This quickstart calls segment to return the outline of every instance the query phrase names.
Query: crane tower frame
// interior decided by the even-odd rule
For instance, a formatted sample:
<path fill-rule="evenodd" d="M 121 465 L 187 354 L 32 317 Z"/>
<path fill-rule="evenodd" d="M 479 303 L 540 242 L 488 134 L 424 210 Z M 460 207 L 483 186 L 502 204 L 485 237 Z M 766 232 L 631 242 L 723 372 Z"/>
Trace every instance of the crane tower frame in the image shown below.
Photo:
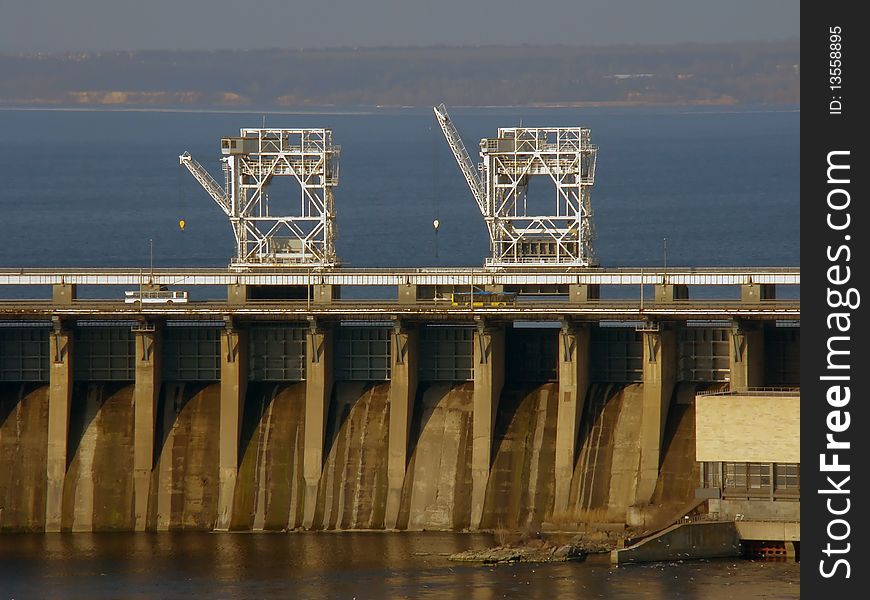
<path fill-rule="evenodd" d="M 338 185 L 340 147 L 332 144 L 332 132 L 328 129 L 262 129 L 242 128 L 238 137 L 221 138 L 221 149 L 225 183 L 222 187 L 187 151 L 179 157 L 180 163 L 186 167 L 229 218 L 236 242 L 236 253 L 229 266 L 238 268 L 303 266 L 310 268 L 331 268 L 338 264 L 334 243 L 336 235 L 333 189 Z M 301 193 L 298 199 L 270 199 L 269 186 L 274 177 L 290 177 L 297 181 Z M 284 214 L 274 214 L 277 207 Z"/>
<path fill-rule="evenodd" d="M 491 254 L 486 260 L 486 267 L 495 269 L 515 267 L 552 266 L 588 267 L 596 265 L 592 244 L 594 237 L 590 194 L 594 179 L 597 147 L 591 143 L 590 129 L 581 127 L 553 127 L 539 128 L 525 127 L 499 128 L 497 138 L 483 138 L 480 143 L 480 162 L 476 172 L 458 133 L 443 104 L 434 108 L 436 117 L 485 220 L 490 237 Z M 553 209 L 536 210 L 541 205 L 538 198 L 529 198 L 529 184 L 532 177 L 549 178 L 555 189 Z"/>

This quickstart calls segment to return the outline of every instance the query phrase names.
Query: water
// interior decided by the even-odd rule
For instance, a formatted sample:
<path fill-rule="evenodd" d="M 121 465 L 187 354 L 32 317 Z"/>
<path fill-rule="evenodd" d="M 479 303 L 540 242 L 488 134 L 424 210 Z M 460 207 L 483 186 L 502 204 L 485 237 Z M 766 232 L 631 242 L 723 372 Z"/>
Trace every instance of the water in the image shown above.
<path fill-rule="evenodd" d="M 602 563 L 478 566 L 449 562 L 444 554 L 490 545 L 490 536 L 446 533 L 361 533 L 245 534 L 173 533 L 149 534 L 0 535 L 0 598 L 89 599 L 209 598 L 214 599 L 293 598 L 427 598 L 471 600 L 501 598 L 596 598 L 641 600 L 767 598 L 799 598 L 799 572 L 797 564 L 725 560 L 626 566 L 616 569 Z"/>
<path fill-rule="evenodd" d="M 719 110 L 470 109 L 453 111 L 454 119 L 472 153 L 481 137 L 494 135 L 499 125 L 587 125 L 600 149 L 596 184 L 591 194 L 597 231 L 596 253 L 604 266 L 662 265 L 664 238 L 668 238 L 668 264 L 688 266 L 790 266 L 799 262 L 799 113 L 793 110 L 732 112 Z M 177 161 L 184 149 L 219 176 L 219 137 L 262 124 L 261 114 L 130 112 L 57 112 L 0 110 L 0 160 L 4 175 L 0 198 L 3 242 L 0 246 L 0 266 L 148 266 L 149 239 L 153 239 L 156 266 L 226 266 L 234 248 L 226 217 Z M 267 115 L 268 127 L 333 127 L 335 142 L 342 145 L 341 182 L 336 193 L 339 256 L 351 267 L 481 265 L 489 247 L 483 222 L 430 110 L 418 109 L 403 111 L 362 111 L 358 114 Z M 441 223 L 437 239 L 431 223 L 437 216 Z M 179 218 L 187 222 L 183 234 L 178 227 Z"/>

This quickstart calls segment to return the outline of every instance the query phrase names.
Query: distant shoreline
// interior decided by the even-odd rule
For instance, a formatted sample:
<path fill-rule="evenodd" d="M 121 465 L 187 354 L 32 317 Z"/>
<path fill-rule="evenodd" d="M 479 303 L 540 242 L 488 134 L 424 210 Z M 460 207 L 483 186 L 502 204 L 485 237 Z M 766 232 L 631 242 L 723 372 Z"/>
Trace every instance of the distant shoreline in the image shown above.
<path fill-rule="evenodd" d="M 687 44 L 595 47 L 535 46 L 342 49 L 305 52 L 278 49 L 206 52 L 185 51 L 98 53 L 28 56 L 0 56 L 0 104 L 9 106 L 110 107 L 261 111 L 270 106 L 276 111 L 306 112 L 325 109 L 343 111 L 428 106 L 442 101 L 452 107 L 533 107 L 556 108 L 782 105 L 800 103 L 800 49 L 797 41 L 765 43 Z"/>

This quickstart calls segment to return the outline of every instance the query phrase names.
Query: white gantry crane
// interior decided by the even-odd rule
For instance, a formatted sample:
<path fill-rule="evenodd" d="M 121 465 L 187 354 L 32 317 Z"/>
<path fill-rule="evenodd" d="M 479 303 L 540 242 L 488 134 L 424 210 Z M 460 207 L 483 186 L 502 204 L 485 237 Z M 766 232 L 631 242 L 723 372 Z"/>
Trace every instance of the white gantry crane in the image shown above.
<path fill-rule="evenodd" d="M 309 268 L 330 268 L 336 266 L 333 188 L 338 185 L 338 160 L 341 147 L 332 145 L 332 132 L 328 129 L 245 129 L 240 130 L 239 137 L 221 138 L 221 148 L 225 183 L 223 187 L 187 152 L 179 156 L 180 164 L 186 167 L 229 218 L 237 244 L 236 254 L 231 263 L 232 268 L 299 266 Z M 302 192 L 298 198 L 269 196 L 269 185 L 273 177 L 294 177 Z"/>
<path fill-rule="evenodd" d="M 433 111 L 484 218 L 490 235 L 491 256 L 486 259 L 487 268 L 547 266 L 589 267 L 595 264 L 592 246 L 593 232 L 590 193 L 594 180 L 597 147 L 592 144 L 589 128 L 499 128 L 497 138 L 482 138 L 480 145 L 481 164 L 475 168 L 445 107 L 442 103 Z M 529 195 L 529 181 L 536 176 L 549 179 L 555 186 L 554 202 L 550 203 Z"/>

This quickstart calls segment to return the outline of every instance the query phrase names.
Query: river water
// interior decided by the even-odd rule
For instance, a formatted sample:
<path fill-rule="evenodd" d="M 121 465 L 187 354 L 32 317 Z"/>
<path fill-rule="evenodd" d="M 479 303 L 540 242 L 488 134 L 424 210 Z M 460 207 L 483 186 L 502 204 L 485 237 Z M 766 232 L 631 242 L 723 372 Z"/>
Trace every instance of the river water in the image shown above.
<path fill-rule="evenodd" d="M 236 534 L 189 533 L 9 535 L 0 536 L 0 599 L 144 599 L 167 598 L 249 599 L 262 598 L 424 598 L 482 600 L 501 598 L 595 598 L 643 600 L 697 599 L 704 600 L 782 599 L 799 597 L 799 568 L 793 563 L 720 560 L 610 567 L 606 562 L 565 563 L 559 564 L 478 566 L 449 562 L 445 554 L 493 544 L 489 535 L 432 532 L 412 533 L 345 532 L 341 533 Z"/>

